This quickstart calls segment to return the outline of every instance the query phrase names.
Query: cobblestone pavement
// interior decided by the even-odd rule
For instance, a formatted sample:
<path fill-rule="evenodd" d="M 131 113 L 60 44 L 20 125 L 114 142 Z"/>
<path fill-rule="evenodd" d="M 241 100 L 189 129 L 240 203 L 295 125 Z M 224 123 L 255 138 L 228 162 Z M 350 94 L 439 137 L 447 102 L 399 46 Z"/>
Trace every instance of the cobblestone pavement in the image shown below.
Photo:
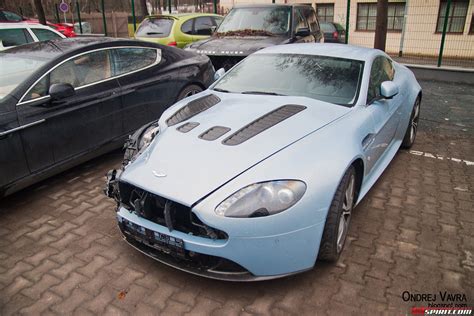
<path fill-rule="evenodd" d="M 406 302 L 402 300 L 402 292 L 436 294 L 440 304 L 439 291 L 466 294 L 467 304 L 474 305 L 474 171 L 474 136 L 474 87 L 443 83 L 423 82 L 424 94 L 421 125 L 417 141 L 412 152 L 401 151 L 355 212 L 347 245 L 338 263 L 334 265 L 320 263 L 311 271 L 288 278 L 259 283 L 239 284 L 208 280 L 169 268 L 146 257 L 128 246 L 121 238 L 115 222 L 113 203 L 102 194 L 105 172 L 120 163 L 120 152 L 105 155 L 0 201 L 0 315 L 21 314 L 150 314 L 212 314 L 216 315 L 267 314 L 369 315 L 382 313 L 398 315 L 408 313 L 411 306 L 426 306 L 427 302 Z"/>

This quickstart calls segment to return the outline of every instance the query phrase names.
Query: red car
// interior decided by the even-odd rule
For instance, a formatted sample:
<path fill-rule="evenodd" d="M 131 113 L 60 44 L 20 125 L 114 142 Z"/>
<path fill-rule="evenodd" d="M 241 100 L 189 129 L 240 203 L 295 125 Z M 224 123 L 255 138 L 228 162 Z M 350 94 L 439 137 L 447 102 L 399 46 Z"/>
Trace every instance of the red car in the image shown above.
<path fill-rule="evenodd" d="M 34 24 L 39 24 L 39 20 L 27 18 L 7 10 L 0 9 L 0 22 L 24 22 Z M 69 23 L 52 23 L 47 20 L 47 25 L 53 28 L 63 34 L 67 37 L 75 37 L 76 35 L 73 24 Z"/>

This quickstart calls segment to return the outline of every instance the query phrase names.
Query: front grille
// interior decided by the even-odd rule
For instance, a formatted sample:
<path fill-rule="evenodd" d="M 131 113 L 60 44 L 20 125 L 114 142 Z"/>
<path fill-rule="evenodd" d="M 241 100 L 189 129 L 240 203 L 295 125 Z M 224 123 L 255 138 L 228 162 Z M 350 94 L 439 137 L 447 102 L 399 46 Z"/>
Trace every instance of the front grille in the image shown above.
<path fill-rule="evenodd" d="M 215 69 L 217 70 L 223 67 L 226 71 L 233 67 L 236 64 L 245 58 L 247 56 L 211 56 L 213 55 L 207 57 L 211 58 L 210 59 Z"/>
<path fill-rule="evenodd" d="M 134 211 L 140 216 L 157 224 L 167 227 L 170 231 L 175 230 L 197 236 L 214 239 L 228 239 L 227 233 L 211 227 L 202 223 L 197 216 L 193 213 L 189 207 L 164 198 L 124 182 L 119 183 L 120 200 L 121 204 L 130 211 Z"/>

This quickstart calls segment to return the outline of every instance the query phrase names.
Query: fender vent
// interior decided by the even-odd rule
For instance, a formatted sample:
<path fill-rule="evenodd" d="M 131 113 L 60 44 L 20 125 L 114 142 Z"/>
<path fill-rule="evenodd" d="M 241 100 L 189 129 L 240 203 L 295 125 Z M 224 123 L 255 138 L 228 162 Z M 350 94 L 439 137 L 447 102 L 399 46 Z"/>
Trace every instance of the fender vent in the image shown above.
<path fill-rule="evenodd" d="M 181 108 L 170 117 L 168 118 L 166 122 L 168 126 L 172 126 L 187 120 L 192 117 L 210 108 L 220 102 L 220 98 L 212 94 L 198 98 L 192 101 L 187 104 Z"/>
<path fill-rule="evenodd" d="M 271 127 L 296 114 L 305 109 L 305 106 L 297 105 L 284 105 L 262 116 L 239 130 L 222 141 L 223 144 L 232 146 L 240 144 L 262 132 Z"/>
<path fill-rule="evenodd" d="M 226 133 L 231 130 L 230 128 L 221 126 L 214 126 L 206 131 L 200 135 L 198 137 L 204 140 L 212 141 L 217 139 Z"/>
<path fill-rule="evenodd" d="M 200 125 L 199 124 L 198 122 L 189 122 L 177 127 L 177 130 L 183 133 L 186 133 L 190 131 L 196 127 Z"/>

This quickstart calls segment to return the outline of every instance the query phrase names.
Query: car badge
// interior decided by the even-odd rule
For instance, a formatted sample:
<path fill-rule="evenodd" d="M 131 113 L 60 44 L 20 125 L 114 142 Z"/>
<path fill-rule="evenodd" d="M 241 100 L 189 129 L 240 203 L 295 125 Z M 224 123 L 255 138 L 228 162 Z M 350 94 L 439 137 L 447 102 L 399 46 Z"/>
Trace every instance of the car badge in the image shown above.
<path fill-rule="evenodd" d="M 163 178 L 161 177 L 165 177 L 168 176 L 164 173 L 155 171 L 154 169 L 153 172 L 152 170 L 154 176 L 156 177 Z"/>

